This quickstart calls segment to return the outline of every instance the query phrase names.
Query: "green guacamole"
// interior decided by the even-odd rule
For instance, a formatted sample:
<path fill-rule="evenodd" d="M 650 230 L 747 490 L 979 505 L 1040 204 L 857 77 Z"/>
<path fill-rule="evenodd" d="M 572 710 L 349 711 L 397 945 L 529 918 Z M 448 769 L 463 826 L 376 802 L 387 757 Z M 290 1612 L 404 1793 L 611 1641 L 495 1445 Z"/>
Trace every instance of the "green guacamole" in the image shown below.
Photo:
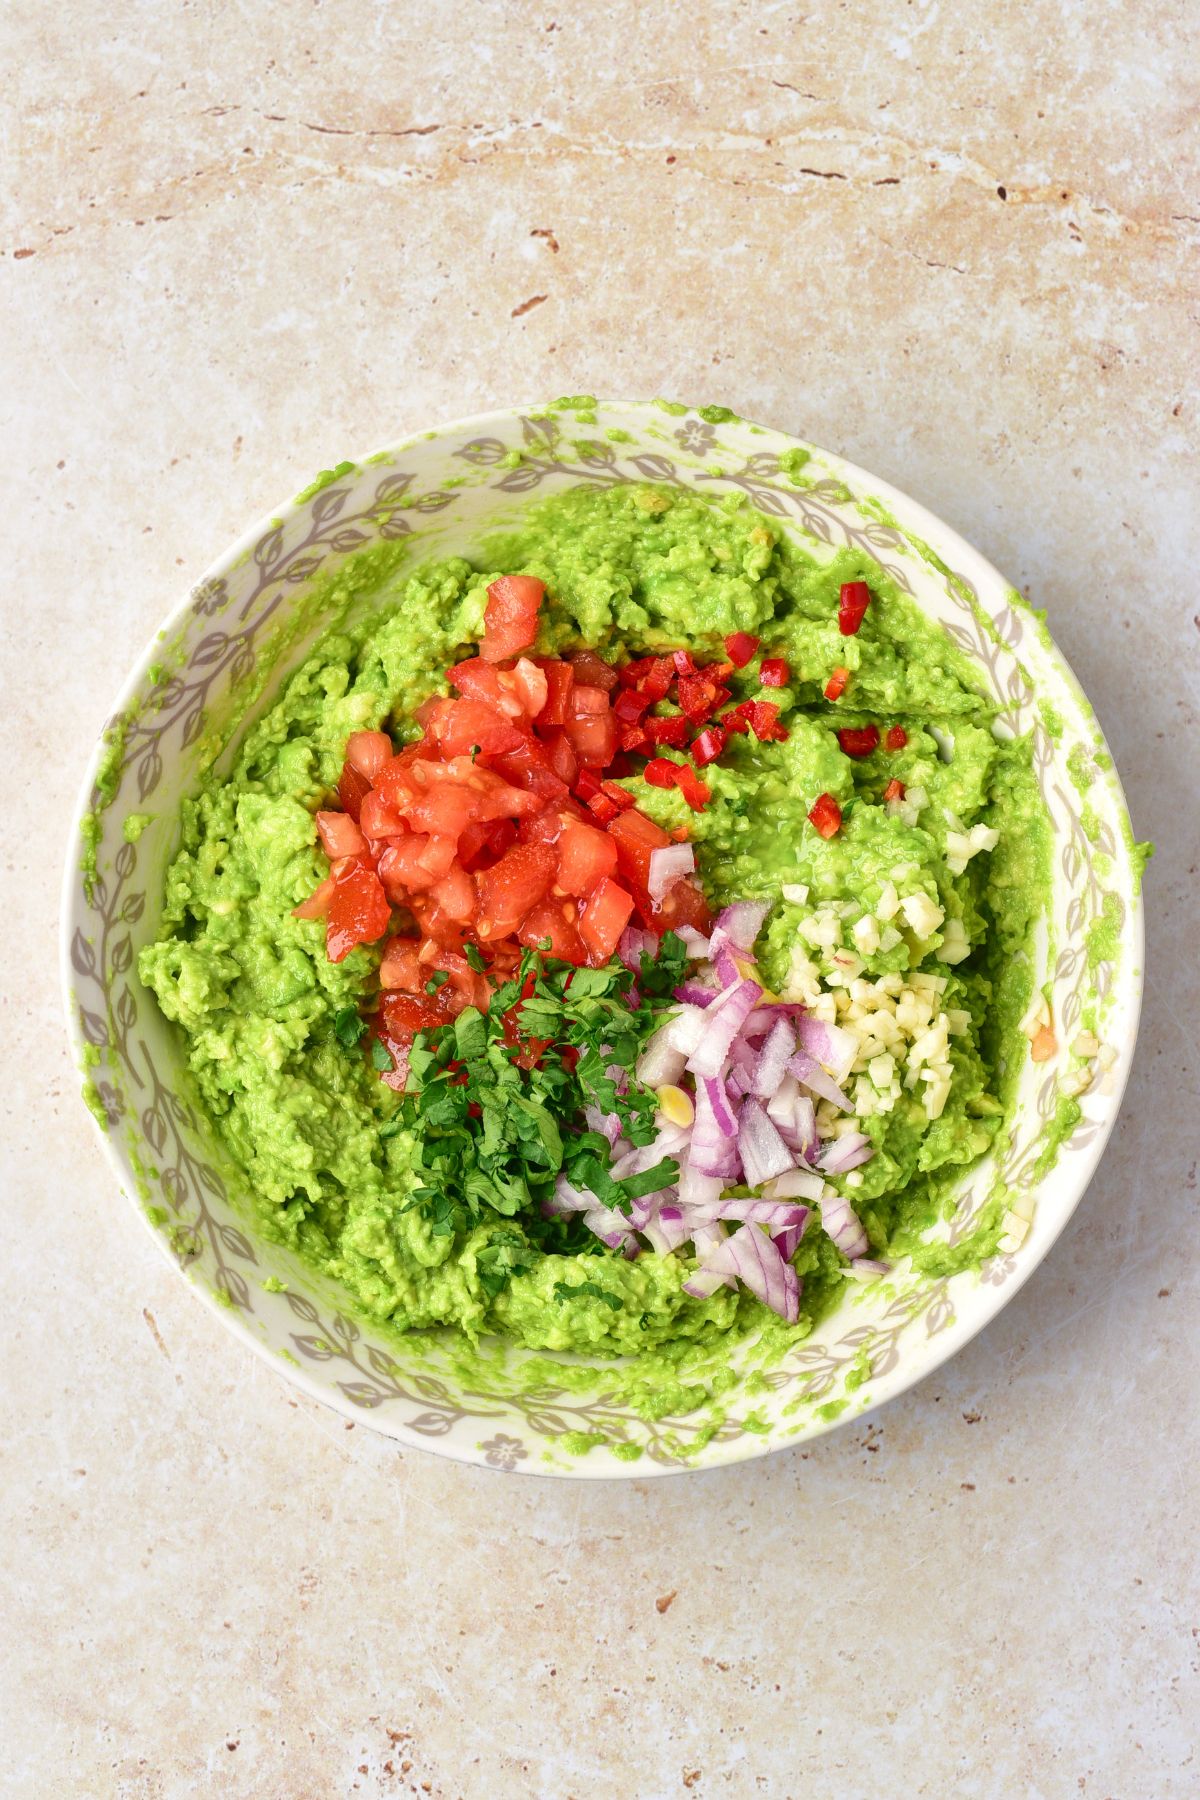
<path fill-rule="evenodd" d="M 399 743 L 417 734 L 413 711 L 481 636 L 487 584 L 503 572 L 529 572 L 547 582 L 538 652 L 588 646 L 615 659 L 685 645 L 701 659 L 721 658 L 726 634 L 748 631 L 790 669 L 785 688 L 761 688 L 758 657 L 731 679 L 735 698 L 768 698 L 781 705 L 786 742 L 739 736 L 704 774 L 714 793 L 706 811 L 692 814 L 680 794 L 628 779 L 640 805 L 663 825 L 690 827 L 701 880 L 714 906 L 749 897 L 773 902 L 758 954 L 769 986 L 857 1034 L 863 1052 L 846 1084 L 875 1156 L 835 1182 L 862 1219 L 875 1256 L 908 1254 L 931 1271 L 976 1265 L 997 1246 L 1000 1206 L 954 1251 L 924 1240 L 957 1180 L 1006 1127 L 1027 1042 L 1020 1027 L 1032 994 L 1031 936 L 1047 897 L 1049 825 L 1032 773 L 1029 741 L 994 736 L 993 708 L 976 668 L 869 559 L 847 551 L 818 562 L 747 506 L 655 486 L 570 490 L 527 510 L 517 530 L 483 540 L 475 554 L 383 576 L 367 619 L 333 625 L 240 745 L 229 775 L 210 774 L 182 810 L 181 846 L 168 872 L 160 939 L 141 953 L 140 976 L 182 1035 L 197 1089 L 244 1184 L 257 1229 L 340 1283 L 360 1313 L 399 1332 L 446 1325 L 540 1349 L 663 1355 L 781 1325 L 751 1295 L 722 1288 L 702 1302 L 682 1291 L 695 1263 L 689 1252 L 624 1259 L 600 1245 L 568 1257 L 523 1241 L 521 1218 L 492 1218 L 451 1236 L 437 1234 L 411 1199 L 414 1140 L 396 1118 L 400 1100 L 334 1020 L 374 1005 L 380 946 L 358 948 L 338 966 L 326 960 L 323 926 L 292 915 L 328 871 L 312 817 L 334 792 L 349 732 L 384 726 Z M 794 1337 L 805 1335 L 846 1289 L 846 1262 L 814 1218 L 794 1257 L 804 1287 Z M 853 759 L 841 751 L 835 729 L 873 724 L 904 733 L 904 744 Z M 874 596 L 858 635 L 839 634 L 838 586 L 862 578 Z M 498 1290 L 480 1271 L 495 1266 L 497 1233 L 517 1234 L 519 1271 Z M 827 840 L 806 819 L 820 793 L 839 802 L 843 827 Z M 831 705 L 823 689 L 835 666 L 850 670 L 845 696 Z"/>

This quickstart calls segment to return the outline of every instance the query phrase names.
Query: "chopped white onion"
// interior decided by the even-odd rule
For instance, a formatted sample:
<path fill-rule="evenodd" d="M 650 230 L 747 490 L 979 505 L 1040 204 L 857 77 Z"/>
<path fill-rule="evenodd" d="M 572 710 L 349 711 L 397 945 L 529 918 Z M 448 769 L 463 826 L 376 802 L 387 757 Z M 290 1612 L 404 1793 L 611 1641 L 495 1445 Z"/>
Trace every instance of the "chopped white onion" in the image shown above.
<path fill-rule="evenodd" d="M 649 860 L 647 886 L 650 899 L 658 906 L 678 881 L 695 871 L 695 853 L 692 845 L 684 843 L 666 845 L 652 851 Z"/>

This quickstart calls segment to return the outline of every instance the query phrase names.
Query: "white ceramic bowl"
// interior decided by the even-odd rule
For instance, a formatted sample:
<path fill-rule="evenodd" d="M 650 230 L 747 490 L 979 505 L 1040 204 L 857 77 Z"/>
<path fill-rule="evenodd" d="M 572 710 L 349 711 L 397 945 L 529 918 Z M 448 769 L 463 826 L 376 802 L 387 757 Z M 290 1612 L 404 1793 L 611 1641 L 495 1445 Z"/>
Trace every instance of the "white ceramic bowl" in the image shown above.
<path fill-rule="evenodd" d="M 1142 922 L 1129 825 L 1119 783 L 1090 706 L 1045 629 L 998 573 L 958 535 L 910 499 L 842 459 L 811 447 L 801 487 L 781 475 L 778 457 L 798 441 L 706 408 L 575 401 L 499 412 L 442 426 L 351 465 L 253 528 L 207 571 L 136 664 L 88 770 L 70 845 L 63 908 L 63 965 L 71 1035 L 112 1168 L 164 1250 L 232 1331 L 303 1389 L 354 1419 L 410 1445 L 506 1470 L 591 1477 L 659 1474 L 738 1461 L 803 1441 L 892 1397 L 946 1360 L 997 1313 L 1035 1269 L 1078 1204 L 1114 1123 L 1134 1048 L 1141 990 Z M 1053 1062 L 1025 1066 L 1015 1132 L 1000 1170 L 1029 1229 L 1016 1253 L 998 1255 L 979 1272 L 932 1280 L 904 1272 L 850 1292 L 839 1310 L 748 1395 L 731 1392 L 715 1434 L 707 1411 L 648 1421 L 603 1388 L 582 1395 L 552 1378 L 525 1392 L 515 1351 L 466 1391 L 441 1352 L 374 1333 L 346 1313 L 342 1297 L 277 1247 L 257 1242 L 221 1171 L 222 1153 L 191 1100 L 178 1041 L 136 979 L 136 953 L 156 932 L 163 872 L 176 843 L 178 804 L 194 782 L 205 737 L 235 724 L 250 705 L 256 667 L 273 671 L 263 705 L 321 630 L 320 590 L 339 567 L 379 539 L 414 538 L 413 558 L 471 551 L 484 528 L 565 484 L 652 480 L 718 493 L 737 489 L 814 553 L 848 543 L 868 553 L 983 667 L 1015 730 L 1035 730 L 1035 768 L 1056 829 L 1048 979 L 1060 1050 Z M 1092 1077 L 1079 1120 L 1044 1173 L 1038 1172 L 1064 1091 Z M 964 1233 L 997 1172 L 989 1161 L 964 1178 L 951 1237 Z M 1099 1006 L 1104 1055 L 1086 1066 L 1069 1053 L 1086 1002 Z M 142 837 L 127 843 L 122 822 L 135 809 L 152 815 Z M 96 834 L 96 880 L 84 880 L 80 861 L 89 832 Z M 293 629 L 276 657 L 272 645 L 282 622 Z"/>

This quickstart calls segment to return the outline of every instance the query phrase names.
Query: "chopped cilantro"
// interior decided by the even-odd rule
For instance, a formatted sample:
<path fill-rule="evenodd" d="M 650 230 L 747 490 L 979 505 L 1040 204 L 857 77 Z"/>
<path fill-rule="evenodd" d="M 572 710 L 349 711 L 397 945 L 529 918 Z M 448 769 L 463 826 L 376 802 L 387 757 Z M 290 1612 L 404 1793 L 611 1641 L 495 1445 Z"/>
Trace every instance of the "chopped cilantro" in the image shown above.
<path fill-rule="evenodd" d="M 560 1281 L 554 1283 L 554 1295 L 560 1304 L 577 1295 L 585 1295 L 599 1299 L 615 1311 L 622 1311 L 622 1301 L 595 1281 L 586 1278 L 577 1285 L 573 1285 Z"/>
<path fill-rule="evenodd" d="M 354 1048 L 367 1028 L 366 1022 L 358 1013 L 356 1007 L 348 1006 L 339 1010 L 334 1016 L 333 1027 L 335 1037 L 348 1049 Z"/>
<path fill-rule="evenodd" d="M 431 996 L 435 995 L 449 979 L 448 973 L 444 971 L 435 971 L 425 985 L 425 993 Z"/>
<path fill-rule="evenodd" d="M 393 1058 L 382 1040 L 377 1037 L 372 1040 L 370 1055 L 373 1067 L 380 1072 L 391 1072 L 394 1068 Z"/>
<path fill-rule="evenodd" d="M 476 945 L 468 943 L 465 948 L 465 953 L 467 961 L 472 970 L 479 973 L 486 972 L 487 964 L 481 952 Z"/>

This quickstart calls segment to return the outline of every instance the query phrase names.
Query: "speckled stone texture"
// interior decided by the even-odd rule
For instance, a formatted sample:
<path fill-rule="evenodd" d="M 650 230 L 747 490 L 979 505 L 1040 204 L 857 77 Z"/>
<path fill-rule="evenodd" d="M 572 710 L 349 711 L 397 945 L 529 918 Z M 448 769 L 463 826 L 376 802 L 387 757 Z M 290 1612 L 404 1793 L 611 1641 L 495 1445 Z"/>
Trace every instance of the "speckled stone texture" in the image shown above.
<path fill-rule="evenodd" d="M 1164 1800 L 1197 1794 L 1196 1029 L 1198 386 L 1200 12 L 1180 4 L 745 4 L 235 3 L 35 2 L 0 16 L 4 119 L 0 250 L 5 816 L 4 1179 L 0 1787 L 16 1797 L 378 1797 L 957 1796 Z M 215 551 L 319 467 L 442 417 L 564 391 L 717 400 L 841 451 L 919 497 L 973 540 L 1039 604 L 1094 700 L 1124 776 L 1138 833 L 1160 844 L 1148 881 L 1149 975 L 1141 1050 L 1117 1134 L 1074 1222 L 1028 1288 L 955 1362 L 868 1422 L 771 1461 L 665 1483 L 584 1486 L 517 1480 L 396 1449 L 303 1400 L 233 1342 L 164 1264 L 102 1163 L 64 1045 L 56 961 L 58 867 L 81 763 L 133 654 Z"/>

